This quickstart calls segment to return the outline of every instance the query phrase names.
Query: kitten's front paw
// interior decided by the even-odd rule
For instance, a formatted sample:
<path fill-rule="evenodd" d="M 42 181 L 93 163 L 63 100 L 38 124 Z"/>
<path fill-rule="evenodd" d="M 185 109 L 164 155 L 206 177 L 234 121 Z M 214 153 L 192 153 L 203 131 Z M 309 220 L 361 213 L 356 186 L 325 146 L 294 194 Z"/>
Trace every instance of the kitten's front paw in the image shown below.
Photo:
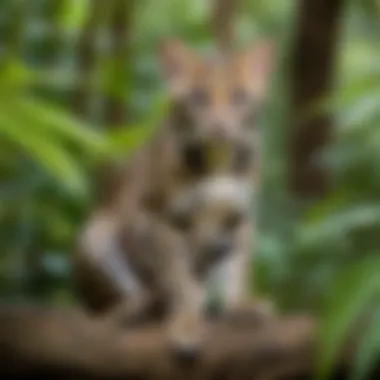
<path fill-rule="evenodd" d="M 192 362 L 198 358 L 203 346 L 205 335 L 205 329 L 204 322 L 201 316 L 196 316 L 184 315 L 182 316 L 178 316 L 172 319 L 168 326 L 168 332 L 169 344 L 174 356 L 180 360 L 186 362 Z"/>
<path fill-rule="evenodd" d="M 136 297 L 124 300 L 117 305 L 108 315 L 110 322 L 122 328 L 128 328 L 133 327 L 139 324 L 145 320 L 147 311 L 149 306 L 149 297 L 145 294 L 140 294 L 139 297 Z"/>
<path fill-rule="evenodd" d="M 242 305 L 237 306 L 226 311 L 225 318 L 228 324 L 239 326 L 248 326 L 248 327 L 261 325 L 274 320 L 276 316 L 276 311 L 275 307 L 273 303 L 267 300 L 254 300 L 250 302 Z"/>

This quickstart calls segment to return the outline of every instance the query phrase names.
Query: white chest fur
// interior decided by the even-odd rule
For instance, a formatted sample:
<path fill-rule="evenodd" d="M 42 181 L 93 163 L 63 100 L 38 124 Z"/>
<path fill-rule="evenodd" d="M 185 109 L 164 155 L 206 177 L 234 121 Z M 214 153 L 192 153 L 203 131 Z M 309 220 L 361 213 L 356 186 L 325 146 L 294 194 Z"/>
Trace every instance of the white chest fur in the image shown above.
<path fill-rule="evenodd" d="M 230 175 L 215 175 L 199 182 L 173 199 L 172 198 L 170 209 L 178 211 L 186 211 L 198 205 L 202 204 L 207 208 L 211 208 L 213 204 L 217 205 L 222 203 L 233 204 L 238 208 L 249 208 L 254 189 L 253 185 L 248 179 L 235 177 Z"/>

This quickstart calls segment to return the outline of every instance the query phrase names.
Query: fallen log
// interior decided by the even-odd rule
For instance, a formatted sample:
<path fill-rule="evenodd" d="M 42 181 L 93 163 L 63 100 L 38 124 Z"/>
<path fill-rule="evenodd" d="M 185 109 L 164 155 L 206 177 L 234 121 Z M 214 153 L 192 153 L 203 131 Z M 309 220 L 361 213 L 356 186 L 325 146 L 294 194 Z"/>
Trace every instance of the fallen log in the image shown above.
<path fill-rule="evenodd" d="M 122 329 L 106 320 L 90 318 L 79 311 L 32 308 L 12 308 L 2 307 L 0 311 L 0 375 L 2 379 L 28 379 L 32 378 L 45 379 L 193 379 L 206 380 L 210 379 L 269 380 L 312 379 L 314 363 L 315 334 L 316 322 L 311 316 L 296 316 L 286 317 L 259 326 L 255 325 L 233 326 L 221 321 L 209 322 L 209 337 L 202 353 L 194 362 L 183 362 L 173 357 L 168 346 L 163 330 L 159 323 L 146 325 L 130 330 Z M 344 374 L 349 371 L 352 347 L 348 347 L 342 357 L 341 362 L 337 363 L 337 372 L 336 379 L 345 379 Z M 349 345 L 356 344 L 354 339 Z"/>

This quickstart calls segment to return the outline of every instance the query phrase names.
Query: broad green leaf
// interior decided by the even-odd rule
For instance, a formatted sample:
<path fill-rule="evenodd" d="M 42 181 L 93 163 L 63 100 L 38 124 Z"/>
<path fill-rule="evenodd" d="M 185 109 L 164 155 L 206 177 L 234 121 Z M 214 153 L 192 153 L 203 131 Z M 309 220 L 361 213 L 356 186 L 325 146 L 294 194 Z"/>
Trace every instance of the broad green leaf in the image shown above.
<path fill-rule="evenodd" d="M 318 222 L 323 221 L 327 217 L 336 211 L 341 210 L 343 206 L 347 205 L 352 197 L 346 189 L 331 195 L 325 199 L 318 202 L 309 209 L 305 215 L 304 220 L 306 224 Z"/>
<path fill-rule="evenodd" d="M 107 146 L 106 141 L 101 134 L 75 118 L 51 105 L 34 99 L 28 99 L 16 98 L 18 99 L 8 102 L 2 106 L 7 106 L 9 112 L 13 112 L 14 116 L 21 118 L 28 127 L 42 130 L 42 132 L 55 133 L 65 139 L 68 139 L 79 144 L 84 148 L 95 151 L 106 150 Z"/>
<path fill-rule="evenodd" d="M 62 8 L 60 11 L 60 16 L 59 20 L 63 28 L 76 31 L 81 28 L 89 11 L 89 0 L 64 0 L 62 3 Z"/>
<path fill-rule="evenodd" d="M 138 125 L 112 129 L 106 133 L 111 145 L 116 152 L 124 153 L 128 153 L 138 147 L 152 135 L 155 130 L 159 128 L 166 113 L 169 105 L 169 100 L 165 97 L 159 97 L 153 104 L 150 112 L 147 112 L 148 116 Z"/>
<path fill-rule="evenodd" d="M 9 143 L 12 143 L 43 168 L 53 177 L 57 179 L 61 184 L 67 187 L 71 191 L 83 193 L 85 186 L 84 176 L 80 167 L 57 141 L 41 134 L 39 135 L 26 130 L 17 124 L 16 120 L 6 119 L 4 113 L 0 113 L 0 133 L 7 139 Z"/>
<path fill-rule="evenodd" d="M 361 261 L 344 272 L 330 291 L 320 322 L 319 329 L 319 341 L 317 375 L 317 379 L 326 379 L 330 373 L 342 347 L 343 342 L 353 323 L 360 313 L 364 311 L 365 307 L 377 302 L 379 302 L 380 290 L 380 256 L 375 256 Z"/>
<path fill-rule="evenodd" d="M 27 67 L 20 61 L 12 59 L 11 61 L 7 61 L 6 63 L 0 62 L 0 96 L 9 96 L 9 92 L 16 90 L 31 84 L 33 81 L 33 74 L 31 70 Z"/>
<path fill-rule="evenodd" d="M 367 379 L 369 374 L 373 370 L 378 358 L 380 354 L 380 306 L 378 306 L 378 309 L 374 312 L 367 328 L 363 335 L 359 344 L 357 348 L 355 356 L 350 379 L 353 380 L 363 380 Z"/>
<path fill-rule="evenodd" d="M 356 102 L 364 98 L 369 98 L 372 94 L 374 95 L 378 94 L 380 89 L 380 80 L 375 81 L 373 76 L 366 75 L 356 79 L 343 87 L 340 91 L 336 91 L 335 94 L 328 98 L 321 101 L 320 105 L 324 110 L 329 111 L 335 111 L 341 109 L 345 109 L 348 107 L 355 105 Z"/>
<path fill-rule="evenodd" d="M 129 127 L 118 130 L 108 132 L 107 134 L 110 144 L 113 148 L 114 152 L 124 153 L 128 153 L 141 145 L 153 132 L 152 128 L 137 126 L 132 126 L 134 127 Z"/>
<path fill-rule="evenodd" d="M 380 206 L 377 204 L 363 204 L 349 207 L 347 206 L 341 210 L 326 214 L 323 219 L 321 214 L 317 220 L 311 220 L 305 221 L 304 225 L 300 227 L 297 239 L 297 245 L 301 247 L 304 246 L 318 246 L 319 242 L 323 242 L 335 240 L 345 237 L 349 232 L 356 230 L 370 228 L 374 226 L 380 226 Z"/>

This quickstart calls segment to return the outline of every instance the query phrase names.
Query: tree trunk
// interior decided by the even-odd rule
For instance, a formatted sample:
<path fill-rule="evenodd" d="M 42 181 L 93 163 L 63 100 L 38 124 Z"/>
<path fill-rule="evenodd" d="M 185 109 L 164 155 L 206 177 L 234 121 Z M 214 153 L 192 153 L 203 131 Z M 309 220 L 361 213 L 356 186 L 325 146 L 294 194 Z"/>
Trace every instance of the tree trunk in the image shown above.
<path fill-rule="evenodd" d="M 338 38 L 339 23 L 344 5 L 344 0 L 298 0 L 299 14 L 295 35 L 294 50 L 292 56 L 292 68 L 291 75 L 293 118 L 294 129 L 291 144 L 291 160 L 290 164 L 291 176 L 291 190 L 294 197 L 306 198 L 321 198 L 329 191 L 331 184 L 328 172 L 317 161 L 315 156 L 331 141 L 332 122 L 330 116 L 325 114 L 313 115 L 308 114 L 311 108 L 328 94 L 331 88 L 334 70 L 334 60 Z"/>
<path fill-rule="evenodd" d="M 89 14 L 79 38 L 77 49 L 78 73 L 78 84 L 73 97 L 73 108 L 77 115 L 85 119 L 88 119 L 90 115 L 90 107 L 93 99 L 94 85 L 94 71 L 96 66 L 98 55 L 96 44 L 97 35 L 99 27 L 104 16 L 105 7 L 102 0 L 92 0 L 89 4 Z"/>
<path fill-rule="evenodd" d="M 212 21 L 213 33 L 216 43 L 218 47 L 221 51 L 228 51 L 232 48 L 234 41 L 234 17 L 236 13 L 238 6 L 238 0 L 214 0 L 212 12 Z"/>
<path fill-rule="evenodd" d="M 110 21 L 109 28 L 111 44 L 110 55 L 111 62 L 109 71 L 108 80 L 109 87 L 105 103 L 105 122 L 109 128 L 117 127 L 126 122 L 126 108 L 124 100 L 126 90 L 129 86 L 128 85 L 130 70 L 129 58 L 131 25 L 131 17 L 134 4 L 134 0 L 122 1 L 124 0 L 114 0 L 110 17 Z"/>
<path fill-rule="evenodd" d="M 110 43 L 110 47 L 108 51 L 109 58 L 107 68 L 105 69 L 106 81 L 105 95 L 103 99 L 104 105 L 104 121 L 105 127 L 109 130 L 121 127 L 128 122 L 127 114 L 128 114 L 125 94 L 130 88 L 131 59 L 130 54 L 130 50 L 132 14 L 135 4 L 135 0 L 110 0 L 110 10 L 107 28 Z M 98 197 L 101 202 L 106 202 L 114 196 L 114 190 L 120 180 L 120 168 L 115 167 L 113 163 L 107 162 L 97 168 Z"/>

